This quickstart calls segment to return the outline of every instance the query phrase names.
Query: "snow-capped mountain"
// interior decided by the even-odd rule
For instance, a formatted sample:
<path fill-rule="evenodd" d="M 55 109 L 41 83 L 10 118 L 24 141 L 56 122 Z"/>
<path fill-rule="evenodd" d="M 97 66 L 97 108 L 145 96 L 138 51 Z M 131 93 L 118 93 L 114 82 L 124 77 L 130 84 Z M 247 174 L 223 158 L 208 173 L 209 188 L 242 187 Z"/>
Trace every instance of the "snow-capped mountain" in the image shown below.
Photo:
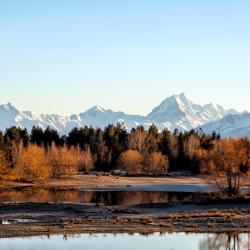
<path fill-rule="evenodd" d="M 163 125 L 173 131 L 176 128 L 183 130 L 189 130 L 196 127 L 206 123 L 220 119 L 225 116 L 229 114 L 235 114 L 238 112 L 234 110 L 225 110 L 221 105 L 215 105 L 211 103 L 203 106 L 195 104 L 186 97 L 184 93 L 178 95 L 174 95 L 166 99 L 147 116 L 148 119 L 155 122 L 155 123 Z"/>
<path fill-rule="evenodd" d="M 106 110 L 98 106 L 94 106 L 85 112 L 78 115 L 74 114 L 70 116 L 66 116 L 53 114 L 43 114 L 39 115 L 34 113 L 30 111 L 20 111 L 13 106 L 12 104 L 8 103 L 9 104 L 0 105 L 0 130 L 3 131 L 7 128 L 12 126 L 16 126 L 24 128 L 31 130 L 33 126 L 38 126 L 44 129 L 49 126 L 50 127 L 57 130 L 62 134 L 67 134 L 72 128 L 77 127 L 82 127 L 86 125 L 88 126 L 104 128 L 107 124 L 113 124 L 122 123 L 128 130 L 139 125 L 144 123 L 145 117 L 137 115 L 128 115 L 122 112 L 115 112 L 111 110 Z"/>
<path fill-rule="evenodd" d="M 204 132 L 209 133 L 213 131 L 219 132 L 222 137 L 242 137 L 247 136 L 245 137 L 250 137 L 250 114 L 249 112 L 245 112 L 240 114 L 228 115 L 217 121 L 211 122 L 201 126 Z"/>
<path fill-rule="evenodd" d="M 99 106 L 94 106 L 85 112 L 80 114 L 79 116 L 82 122 L 88 126 L 99 127 L 103 128 L 104 127 L 108 124 L 113 124 L 122 123 L 129 129 L 136 126 L 138 124 L 143 124 L 145 119 L 145 117 L 144 116 L 136 115 L 129 115 L 122 112 L 115 112 L 109 109 L 107 110 Z"/>
<path fill-rule="evenodd" d="M 167 128 L 172 131 L 176 128 L 182 130 L 189 130 L 213 121 L 216 121 L 230 114 L 238 114 L 238 112 L 234 110 L 225 110 L 222 106 L 211 104 L 204 105 L 204 106 L 196 104 L 191 101 L 183 94 L 170 96 L 155 108 L 146 116 L 126 114 L 122 112 L 116 112 L 109 109 L 105 109 L 99 106 L 95 106 L 82 113 L 69 116 L 58 115 L 54 114 L 47 114 L 39 115 L 29 111 L 20 111 L 11 104 L 0 105 L 0 130 L 4 131 L 7 127 L 18 126 L 31 130 L 33 126 L 39 126 L 43 128 L 50 127 L 58 130 L 62 134 L 67 134 L 72 128 L 77 127 L 90 126 L 103 128 L 109 124 L 122 123 L 128 130 L 139 125 L 143 125 L 147 129 L 151 124 L 155 124 L 160 130 Z"/>

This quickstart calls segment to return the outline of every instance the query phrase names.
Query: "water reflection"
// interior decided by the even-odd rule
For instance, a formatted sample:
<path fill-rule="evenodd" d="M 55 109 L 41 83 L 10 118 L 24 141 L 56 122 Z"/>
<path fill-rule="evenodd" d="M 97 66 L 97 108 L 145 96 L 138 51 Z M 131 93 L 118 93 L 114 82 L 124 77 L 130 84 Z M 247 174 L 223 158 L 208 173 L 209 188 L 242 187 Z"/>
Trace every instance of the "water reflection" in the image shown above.
<path fill-rule="evenodd" d="M 52 236 L 47 238 L 45 237 L 20 238 L 4 239 L 0 239 L 0 250 L 4 249 L 7 250 L 19 250 L 23 249 L 28 250 L 48 250 L 46 249 L 61 250 L 65 249 L 74 250 L 86 249 L 91 250 L 111 250 L 140 249 L 147 250 L 151 249 L 164 250 L 184 250 L 182 249 L 193 250 L 249 250 L 249 234 L 191 234 L 179 233 L 175 233 L 173 234 L 162 234 L 142 235 L 136 234 L 132 235 L 124 234 L 116 234 L 118 235 L 109 234 L 105 235 L 101 234 L 97 234 L 91 235 L 85 234 L 73 236 Z"/>
<path fill-rule="evenodd" d="M 182 202 L 187 201 L 196 200 L 207 195 L 207 194 L 198 193 L 176 192 L 152 192 L 130 191 L 85 191 L 74 189 L 37 188 L 27 187 L 22 188 L 4 189 L 0 190 L 0 202 L 61 202 L 84 203 L 88 203 L 109 205 L 126 204 L 130 205 L 137 204 L 161 203 L 178 202 Z"/>
<path fill-rule="evenodd" d="M 228 250 L 233 250 L 250 249 L 250 235 L 248 234 L 228 233 L 230 234 L 224 234 L 208 235 L 205 239 L 200 242 L 199 247 L 200 250 L 219 250 L 223 249 Z"/>

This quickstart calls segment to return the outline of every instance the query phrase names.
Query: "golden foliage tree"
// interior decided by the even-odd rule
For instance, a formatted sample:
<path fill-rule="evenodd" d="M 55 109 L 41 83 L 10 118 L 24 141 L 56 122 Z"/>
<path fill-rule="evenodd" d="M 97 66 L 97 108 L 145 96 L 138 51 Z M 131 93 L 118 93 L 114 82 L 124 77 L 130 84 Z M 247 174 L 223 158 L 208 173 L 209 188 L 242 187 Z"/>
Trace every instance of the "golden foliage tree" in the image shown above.
<path fill-rule="evenodd" d="M 10 171 L 10 166 L 8 165 L 10 165 L 7 160 L 6 158 L 6 154 L 2 151 L 0 151 L 0 178 L 4 179 L 7 176 Z"/>
<path fill-rule="evenodd" d="M 88 173 L 92 170 L 93 170 L 94 166 L 94 158 L 92 153 L 89 147 L 85 148 L 85 150 L 80 150 L 79 147 L 76 149 L 78 153 L 78 167 L 79 171 L 83 172 Z"/>
<path fill-rule="evenodd" d="M 198 149 L 199 151 L 200 145 L 200 139 L 196 136 L 192 134 L 193 135 L 190 135 L 188 139 L 184 142 L 184 151 L 185 155 L 192 159 L 196 153 L 197 151 Z"/>
<path fill-rule="evenodd" d="M 120 167 L 127 171 L 128 174 L 138 174 L 143 172 L 142 164 L 143 160 L 143 156 L 142 155 L 139 151 L 135 150 L 128 150 L 122 153 L 121 154 L 118 160 L 119 167 Z"/>
<path fill-rule="evenodd" d="M 239 193 L 241 184 L 242 174 L 243 174 L 242 169 L 249 169 L 250 165 L 249 164 L 249 149 L 242 144 L 240 140 L 234 139 L 225 139 L 220 141 L 215 142 L 213 149 L 209 151 L 203 161 L 203 168 L 207 167 L 206 168 L 209 173 L 213 176 L 218 186 L 223 193 L 227 193 L 229 195 L 236 195 Z"/>
<path fill-rule="evenodd" d="M 144 166 L 144 172 L 147 173 L 151 173 L 155 175 L 163 175 L 167 174 L 168 170 L 169 164 L 168 158 L 161 153 L 159 152 L 153 152 L 145 157 Z"/>
<path fill-rule="evenodd" d="M 30 145 L 26 148 L 24 148 L 19 152 L 17 160 L 15 169 L 13 170 L 13 174 L 15 178 L 21 180 L 30 182 L 49 178 L 51 174 L 51 166 L 46 155 L 44 148 L 36 146 L 37 145 Z"/>
<path fill-rule="evenodd" d="M 58 178 L 64 176 L 77 174 L 78 172 L 78 157 L 76 149 L 72 147 L 70 149 L 66 146 L 60 147 L 56 147 L 53 143 L 48 152 L 48 157 L 52 167 L 52 173 L 53 177 Z"/>

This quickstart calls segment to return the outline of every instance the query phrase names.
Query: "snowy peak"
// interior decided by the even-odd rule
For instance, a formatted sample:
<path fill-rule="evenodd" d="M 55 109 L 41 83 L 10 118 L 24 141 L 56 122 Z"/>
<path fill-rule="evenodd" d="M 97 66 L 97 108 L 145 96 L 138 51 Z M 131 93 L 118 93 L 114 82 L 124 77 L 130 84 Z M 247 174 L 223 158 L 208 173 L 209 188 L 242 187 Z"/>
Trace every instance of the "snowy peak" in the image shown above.
<path fill-rule="evenodd" d="M 19 111 L 10 103 L 6 103 L 8 104 L 4 104 L 0 105 L 0 109 L 3 113 L 4 110 L 4 112 L 8 112 L 19 113 Z"/>
<path fill-rule="evenodd" d="M 105 113 L 106 111 L 106 110 L 100 106 L 98 105 L 96 105 L 92 107 L 85 112 L 86 113 L 90 113 L 88 114 L 94 113 L 98 113 L 96 112 L 100 113 L 98 112 Z"/>
<path fill-rule="evenodd" d="M 203 106 L 198 104 L 193 103 L 190 99 L 189 100 L 183 92 L 179 95 L 174 95 L 166 99 L 147 116 L 151 120 L 157 121 L 158 123 L 171 124 L 170 129 L 178 128 L 184 130 L 189 130 L 195 127 L 211 121 L 217 120 L 223 117 L 230 112 L 226 110 L 221 106 L 210 103 Z"/>

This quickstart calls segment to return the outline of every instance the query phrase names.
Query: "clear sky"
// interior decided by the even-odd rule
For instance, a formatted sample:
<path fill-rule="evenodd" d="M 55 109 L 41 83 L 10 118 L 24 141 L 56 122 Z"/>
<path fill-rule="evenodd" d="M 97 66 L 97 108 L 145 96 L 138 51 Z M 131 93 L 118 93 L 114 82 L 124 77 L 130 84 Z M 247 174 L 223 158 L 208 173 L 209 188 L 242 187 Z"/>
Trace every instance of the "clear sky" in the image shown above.
<path fill-rule="evenodd" d="M 57 113 L 64 114 L 79 113 L 96 104 L 108 108 L 133 113 L 145 114 L 167 97 L 173 94 L 183 92 L 194 101 L 202 104 L 212 102 L 221 104 L 228 108 L 232 107 L 242 110 L 250 110 L 250 0 L 212 0 L 206 1 L 194 0 L 69 0 L 0 0 L 0 103 L 11 102 L 21 110 L 30 110 L 40 113 Z"/>

